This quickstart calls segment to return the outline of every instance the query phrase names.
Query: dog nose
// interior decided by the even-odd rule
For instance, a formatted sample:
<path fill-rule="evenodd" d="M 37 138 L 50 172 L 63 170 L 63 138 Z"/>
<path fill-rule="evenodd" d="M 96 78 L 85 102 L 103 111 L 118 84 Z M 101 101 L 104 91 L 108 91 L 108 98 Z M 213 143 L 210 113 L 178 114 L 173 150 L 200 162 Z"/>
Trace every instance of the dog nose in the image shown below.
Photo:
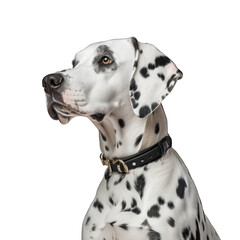
<path fill-rule="evenodd" d="M 42 81 L 42 85 L 44 88 L 45 92 L 50 94 L 51 93 L 57 88 L 61 85 L 64 79 L 62 75 L 58 74 L 50 74 L 46 76 L 45 76 Z"/>

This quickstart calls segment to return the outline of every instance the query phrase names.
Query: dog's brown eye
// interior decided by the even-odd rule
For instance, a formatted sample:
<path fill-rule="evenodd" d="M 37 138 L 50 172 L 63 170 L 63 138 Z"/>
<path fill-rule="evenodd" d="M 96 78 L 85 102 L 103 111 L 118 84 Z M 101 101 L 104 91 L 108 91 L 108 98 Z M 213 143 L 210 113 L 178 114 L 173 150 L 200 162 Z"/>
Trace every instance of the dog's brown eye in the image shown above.
<path fill-rule="evenodd" d="M 106 65 L 111 63 L 112 61 L 109 57 L 105 56 L 103 58 L 102 56 L 101 63 L 102 63 Z"/>

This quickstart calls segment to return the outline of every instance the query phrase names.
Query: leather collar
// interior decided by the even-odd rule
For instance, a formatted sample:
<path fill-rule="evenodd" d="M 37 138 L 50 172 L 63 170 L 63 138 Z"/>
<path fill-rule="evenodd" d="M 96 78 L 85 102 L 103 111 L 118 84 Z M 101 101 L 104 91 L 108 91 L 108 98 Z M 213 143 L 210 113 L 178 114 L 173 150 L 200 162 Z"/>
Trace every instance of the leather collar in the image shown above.
<path fill-rule="evenodd" d="M 108 168 L 111 175 L 112 172 L 125 173 L 129 173 L 129 170 L 144 166 L 145 165 L 159 159 L 163 156 L 164 156 L 168 149 L 172 147 L 172 141 L 171 137 L 168 135 L 165 137 L 160 141 L 154 145 L 140 152 L 121 159 L 117 159 L 111 160 L 106 157 L 103 153 L 99 156 L 102 162 L 102 164 L 108 166 Z"/>

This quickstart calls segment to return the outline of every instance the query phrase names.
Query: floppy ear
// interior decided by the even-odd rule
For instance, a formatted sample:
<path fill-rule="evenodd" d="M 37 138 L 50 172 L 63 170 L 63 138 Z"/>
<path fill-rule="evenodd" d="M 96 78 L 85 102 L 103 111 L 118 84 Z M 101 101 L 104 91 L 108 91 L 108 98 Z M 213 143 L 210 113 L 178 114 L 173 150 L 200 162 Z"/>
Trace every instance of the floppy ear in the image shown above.
<path fill-rule="evenodd" d="M 135 53 L 136 60 L 134 64 L 134 70 L 133 76 L 130 83 L 130 98 L 132 107 L 135 114 L 141 118 L 143 118 L 147 116 L 151 113 L 160 105 L 162 101 L 172 90 L 175 85 L 177 80 L 181 79 L 183 75 L 182 73 L 171 60 L 167 57 L 151 44 L 141 43 L 137 42 L 137 41 L 134 37 L 132 41 L 134 43 Z"/>

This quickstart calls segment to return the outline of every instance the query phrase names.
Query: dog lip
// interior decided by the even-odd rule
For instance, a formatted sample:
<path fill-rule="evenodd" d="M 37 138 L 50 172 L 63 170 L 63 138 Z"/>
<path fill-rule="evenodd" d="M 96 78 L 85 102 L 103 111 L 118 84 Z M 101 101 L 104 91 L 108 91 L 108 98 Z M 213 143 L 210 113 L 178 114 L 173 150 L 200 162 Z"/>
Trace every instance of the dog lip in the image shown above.
<path fill-rule="evenodd" d="M 55 106 L 56 104 L 54 103 L 52 103 L 48 105 L 48 112 L 51 118 L 55 120 L 59 120 L 62 124 L 67 124 L 70 120 L 72 118 L 77 115 L 75 115 L 73 116 L 58 110 L 59 109 Z"/>
<path fill-rule="evenodd" d="M 69 122 L 72 118 L 77 116 L 86 115 L 86 112 L 82 111 L 77 111 L 69 106 L 67 106 L 64 104 L 55 100 L 52 96 L 49 96 L 47 100 L 48 104 L 47 105 L 47 109 L 50 116 L 53 120 L 58 120 L 63 124 L 65 124 Z"/>
<path fill-rule="evenodd" d="M 59 120 L 58 115 L 52 104 L 50 105 L 49 105 L 47 109 L 48 109 L 48 112 L 51 118 L 55 120 Z"/>
<path fill-rule="evenodd" d="M 81 111 L 81 112 L 71 108 L 71 107 L 55 102 L 52 103 L 53 107 L 57 114 L 61 114 L 63 116 L 69 117 L 73 117 L 85 114 L 85 113 Z"/>
<path fill-rule="evenodd" d="M 73 117 L 79 115 L 75 113 L 70 110 L 69 112 L 65 111 L 62 109 L 60 108 L 62 107 L 57 106 L 53 106 L 54 109 L 56 113 L 61 115 L 65 117 Z"/>

